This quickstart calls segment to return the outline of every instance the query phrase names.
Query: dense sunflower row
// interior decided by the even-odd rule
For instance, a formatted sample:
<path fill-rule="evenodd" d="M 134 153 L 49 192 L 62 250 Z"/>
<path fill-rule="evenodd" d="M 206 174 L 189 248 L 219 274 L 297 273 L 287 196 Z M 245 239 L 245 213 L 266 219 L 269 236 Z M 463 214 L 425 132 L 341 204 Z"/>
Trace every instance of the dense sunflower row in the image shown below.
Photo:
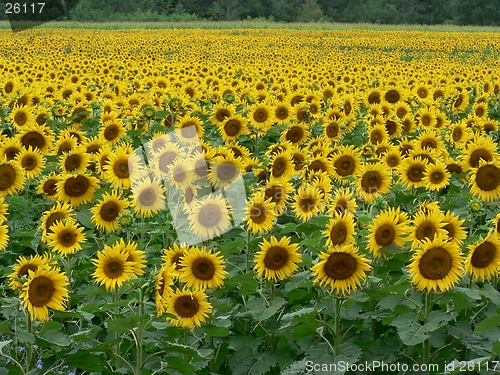
<path fill-rule="evenodd" d="M 38 226 L 43 244 L 41 254 L 23 254 L 10 276 L 9 285 L 17 291 L 32 319 L 49 320 L 48 309 L 63 310 L 70 296 L 71 277 L 59 267 L 80 250 L 93 232 L 126 234 L 127 221 L 150 219 L 168 210 L 173 227 L 188 234 L 186 243 L 165 244 L 163 262 L 156 278 L 156 302 L 158 315 L 168 312 L 171 324 L 192 328 L 204 321 L 212 309 L 206 293 L 222 285 L 228 271 L 213 239 L 240 225 L 250 237 L 259 236 L 259 249 L 246 249 L 253 257 L 255 274 L 272 282 L 284 281 L 300 268 L 305 250 L 299 244 L 300 233 L 275 237 L 274 230 L 289 222 L 308 223 L 321 216 L 328 218 L 311 273 L 315 282 L 343 296 L 361 287 L 371 266 L 370 259 L 388 258 L 395 247 L 408 251 L 407 273 L 418 290 L 445 292 L 458 283 L 466 272 L 475 280 L 489 280 L 498 275 L 500 258 L 500 217 L 492 203 L 500 198 L 500 164 L 497 141 L 498 121 L 489 115 L 498 109 L 500 82 L 494 61 L 499 41 L 496 33 L 477 39 L 474 34 L 410 33 L 413 41 L 408 44 L 408 35 L 391 32 L 338 32 L 274 31 L 214 32 L 144 31 L 140 33 L 87 31 L 80 36 L 70 30 L 65 37 L 55 31 L 39 30 L 14 37 L 1 35 L 9 55 L 0 59 L 4 73 L 0 89 L 3 114 L 0 156 L 0 249 L 9 249 L 8 198 L 36 186 L 36 198 L 48 202 Z M 110 291 L 146 273 L 148 257 L 138 241 L 121 239 L 98 250 L 93 259 L 93 279 Z M 464 249 L 467 232 L 462 218 L 448 205 L 451 185 L 468 192 L 478 205 L 489 205 L 491 233 Z M 412 207 L 389 207 L 387 202 L 397 193 L 426 194 L 426 203 Z M 232 189 L 243 179 L 248 197 L 241 213 L 231 199 Z M 84 228 L 76 213 L 89 211 L 94 228 Z M 360 211 L 372 213 L 368 227 L 357 220 Z"/>

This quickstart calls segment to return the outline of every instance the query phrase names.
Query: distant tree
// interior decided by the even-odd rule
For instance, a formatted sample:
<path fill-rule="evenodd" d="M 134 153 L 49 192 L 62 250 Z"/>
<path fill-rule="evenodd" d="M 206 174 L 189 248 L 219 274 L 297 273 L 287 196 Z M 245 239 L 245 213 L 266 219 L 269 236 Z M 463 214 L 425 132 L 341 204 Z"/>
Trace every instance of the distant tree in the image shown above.
<path fill-rule="evenodd" d="M 324 19 L 324 15 L 323 11 L 321 7 L 316 0 L 305 0 L 298 8 L 298 12 L 297 21 L 304 22 L 317 21 L 321 19 Z"/>

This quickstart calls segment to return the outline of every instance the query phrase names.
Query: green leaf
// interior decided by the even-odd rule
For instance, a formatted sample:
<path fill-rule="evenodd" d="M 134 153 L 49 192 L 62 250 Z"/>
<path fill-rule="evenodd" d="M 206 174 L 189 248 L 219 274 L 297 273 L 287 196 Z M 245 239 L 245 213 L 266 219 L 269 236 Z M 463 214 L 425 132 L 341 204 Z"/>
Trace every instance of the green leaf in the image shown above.
<path fill-rule="evenodd" d="M 500 315 L 495 315 L 486 318 L 480 323 L 476 326 L 474 331 L 478 333 L 485 332 L 494 327 L 500 326 Z"/>
<path fill-rule="evenodd" d="M 429 336 L 429 324 L 423 325 L 418 322 L 415 313 L 404 313 L 392 321 L 391 325 L 395 326 L 397 328 L 398 334 L 404 344 L 409 346 L 413 346 L 421 343 L 426 340 Z"/>
<path fill-rule="evenodd" d="M 316 329 L 318 328 L 319 324 L 316 320 L 314 320 L 310 319 L 305 321 L 301 324 L 296 327 L 292 332 L 292 337 L 294 340 L 298 340 L 302 339 L 311 335 L 317 335 Z"/>
<path fill-rule="evenodd" d="M 229 366 L 232 370 L 232 375 L 247 375 L 251 373 L 250 370 L 256 361 L 253 357 L 252 349 L 247 346 L 243 347 L 239 347 L 237 351 L 230 357 L 229 362 Z"/>
<path fill-rule="evenodd" d="M 228 329 L 224 327 L 219 327 L 212 325 L 206 325 L 202 328 L 211 336 L 216 337 L 225 337 L 230 335 L 231 333 L 232 332 Z"/>
<path fill-rule="evenodd" d="M 19 330 L 17 333 L 17 337 L 20 342 L 33 344 L 35 342 L 35 338 L 33 334 L 31 334 L 24 330 Z"/>
<path fill-rule="evenodd" d="M 42 338 L 50 344 L 53 344 L 59 346 L 68 346 L 71 344 L 71 340 L 69 336 L 63 332 L 59 331 L 50 330 L 49 332 L 48 330 Z"/>
<path fill-rule="evenodd" d="M 429 332 L 432 332 L 446 325 L 446 323 L 452 320 L 453 318 L 451 314 L 446 313 L 443 311 L 436 310 L 430 312 L 428 319 Z"/>
<path fill-rule="evenodd" d="M 480 294 L 484 296 L 490 300 L 491 302 L 497 306 L 500 306 L 500 294 L 492 285 L 484 283 L 484 289 L 480 291 Z"/>
<path fill-rule="evenodd" d="M 1 352 L 3 348 L 8 345 L 13 341 L 11 340 L 7 340 L 5 341 L 1 341 L 0 344 L 0 350 Z"/>
<path fill-rule="evenodd" d="M 497 341 L 493 343 L 493 348 L 494 352 L 498 355 L 500 355 L 500 341 Z"/>
<path fill-rule="evenodd" d="M 274 315 L 275 313 L 281 309 L 286 302 L 284 298 L 278 297 L 272 301 L 270 306 L 265 306 L 263 299 L 257 299 L 253 300 L 247 305 L 250 313 L 254 319 L 258 321 L 262 321 L 267 319 Z"/>
<path fill-rule="evenodd" d="M 287 223 L 283 225 L 278 225 L 280 228 L 279 234 L 286 234 L 294 232 L 296 232 L 296 224 L 294 223 Z"/>
<path fill-rule="evenodd" d="M 107 320 L 107 328 L 109 332 L 126 333 L 131 329 L 136 327 L 138 322 L 142 319 L 147 319 L 150 315 L 145 314 L 141 315 L 134 316 L 113 320 Z"/>
<path fill-rule="evenodd" d="M 106 365 L 104 359 L 100 356 L 93 354 L 87 350 L 79 350 L 78 352 L 68 356 L 64 360 L 63 364 L 72 367 L 77 367 L 84 371 L 91 372 L 99 372 L 105 369 Z"/>
<path fill-rule="evenodd" d="M 185 360 L 179 357 L 167 356 L 169 357 L 164 357 L 163 359 L 167 364 L 166 368 L 168 368 L 176 370 L 183 374 L 187 375 L 191 375 L 195 373 L 195 367 L 189 363 Z"/>
<path fill-rule="evenodd" d="M 5 333 L 9 333 L 11 332 L 10 327 L 10 322 L 8 321 L 4 321 L 0 323 L 0 334 Z"/>

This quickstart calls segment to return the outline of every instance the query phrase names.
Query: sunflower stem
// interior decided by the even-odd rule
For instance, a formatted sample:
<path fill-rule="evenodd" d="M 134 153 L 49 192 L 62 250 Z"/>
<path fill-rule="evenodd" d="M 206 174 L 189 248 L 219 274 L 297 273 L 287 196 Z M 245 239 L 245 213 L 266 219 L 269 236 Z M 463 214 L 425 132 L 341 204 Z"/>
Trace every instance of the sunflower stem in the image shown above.
<path fill-rule="evenodd" d="M 341 298 L 337 295 L 334 296 L 335 304 L 335 332 L 334 353 L 336 359 L 339 356 L 340 352 L 340 343 L 341 339 L 340 332 L 340 317 L 342 302 Z"/>
<path fill-rule="evenodd" d="M 71 310 L 71 295 L 73 287 L 72 274 L 72 259 L 71 254 L 68 254 L 64 263 L 65 267 L 65 270 L 68 281 L 68 285 L 67 287 L 68 291 L 67 308 L 69 310 Z"/>
<path fill-rule="evenodd" d="M 427 324 L 429 315 L 432 308 L 432 293 L 431 291 L 427 291 L 425 300 L 424 321 L 424 325 Z M 428 363 L 429 365 L 430 353 L 430 344 L 429 339 L 426 339 L 423 343 L 423 363 L 427 365 Z"/>
<path fill-rule="evenodd" d="M 119 337 L 119 336 L 118 332 L 115 332 L 115 340 L 117 340 L 116 344 L 115 345 L 115 352 L 117 355 L 115 356 L 116 360 L 116 367 L 117 369 L 121 367 L 121 362 L 119 354 L 120 352 L 120 341 L 118 341 Z M 115 288 L 112 295 L 112 299 L 113 305 L 117 303 L 119 299 L 119 289 L 120 288 L 116 287 Z M 119 306 L 115 306 L 115 315 L 114 319 L 115 319 L 120 316 L 120 311 Z"/>
<path fill-rule="evenodd" d="M 247 275 L 249 273 L 250 265 L 250 246 L 251 234 L 250 230 L 247 230 L 247 234 L 246 253 L 246 271 Z"/>
<path fill-rule="evenodd" d="M 28 372 L 31 370 L 32 358 L 32 347 L 30 343 L 27 343 L 26 348 L 25 346 L 26 352 L 26 372 Z M 26 315 L 27 331 L 30 336 L 32 333 L 32 323 L 30 314 L 27 311 Z"/>
<path fill-rule="evenodd" d="M 141 375 L 143 366 L 144 365 L 142 357 L 142 345 L 144 325 L 144 318 L 142 317 L 144 314 L 144 286 L 140 288 L 139 309 L 139 314 L 142 318 L 138 322 L 136 335 L 133 337 L 137 339 L 135 340 L 137 357 L 136 363 L 136 375 Z"/>

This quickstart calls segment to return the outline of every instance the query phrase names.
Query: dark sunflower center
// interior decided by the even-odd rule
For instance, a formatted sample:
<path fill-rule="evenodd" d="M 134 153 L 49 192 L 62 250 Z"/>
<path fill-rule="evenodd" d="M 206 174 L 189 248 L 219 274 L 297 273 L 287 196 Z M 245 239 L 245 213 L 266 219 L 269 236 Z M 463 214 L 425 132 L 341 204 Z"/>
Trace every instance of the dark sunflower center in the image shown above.
<path fill-rule="evenodd" d="M 424 176 L 424 169 L 420 164 L 418 165 L 413 165 L 408 169 L 407 174 L 408 179 L 413 182 L 420 182 Z"/>
<path fill-rule="evenodd" d="M 147 188 L 139 194 L 138 200 L 142 206 L 147 206 L 145 207 L 151 206 L 155 203 L 156 199 L 156 195 L 155 191 L 151 188 Z"/>
<path fill-rule="evenodd" d="M 193 261 L 192 265 L 191 270 L 193 274 L 197 279 L 207 281 L 205 280 L 210 280 L 214 277 L 215 273 L 215 266 L 211 260 L 207 258 L 198 258 Z"/>
<path fill-rule="evenodd" d="M 199 211 L 198 218 L 199 223 L 204 227 L 213 227 L 217 226 L 220 222 L 222 218 L 222 214 L 220 208 L 215 204 L 207 204 Z"/>
<path fill-rule="evenodd" d="M 396 234 L 394 226 L 390 224 L 383 224 L 383 225 L 379 227 L 376 231 L 375 235 L 375 239 L 376 243 L 380 246 L 385 246 L 391 244 L 394 240 L 396 236 Z"/>
<path fill-rule="evenodd" d="M 178 183 L 184 182 L 187 176 L 186 171 L 182 168 L 176 168 L 173 174 L 173 179 Z"/>
<path fill-rule="evenodd" d="M 454 237 L 455 233 L 455 228 L 452 223 L 448 223 L 442 228 L 444 229 L 448 232 L 447 233 L 448 238 L 452 239 Z"/>
<path fill-rule="evenodd" d="M 27 156 L 22 160 L 21 164 L 23 168 L 27 171 L 30 171 L 36 168 L 37 166 L 37 160 L 35 157 L 31 156 Z"/>
<path fill-rule="evenodd" d="M 253 117 L 256 122 L 264 122 L 267 120 L 268 116 L 268 114 L 266 110 L 264 109 L 258 109 L 254 112 Z"/>
<path fill-rule="evenodd" d="M 363 191 L 364 191 L 371 194 L 376 193 L 380 187 L 382 183 L 382 179 L 379 172 L 375 171 L 368 171 L 363 175 L 361 183 Z"/>
<path fill-rule="evenodd" d="M 379 94 L 375 92 L 376 93 L 371 93 L 368 98 L 368 102 L 371 104 L 376 104 L 380 103 L 380 96 Z"/>
<path fill-rule="evenodd" d="M 184 125 L 181 129 L 181 133 L 183 137 L 183 138 L 190 139 L 196 137 L 198 133 L 197 134 L 197 129 L 195 125 L 191 124 L 186 124 L 188 125 Z"/>
<path fill-rule="evenodd" d="M 389 90 L 385 95 L 385 100 L 390 103 L 392 104 L 397 102 L 400 98 L 400 95 L 398 91 L 393 89 L 391 90 Z"/>
<path fill-rule="evenodd" d="M 259 224 L 263 223 L 266 219 L 266 217 L 267 219 L 265 206 L 261 204 L 257 204 L 257 205 L 251 207 L 250 216 L 250 217 L 254 223 Z"/>
<path fill-rule="evenodd" d="M 198 301 L 194 298 L 186 295 L 187 296 L 181 296 L 176 299 L 174 305 L 174 309 L 177 315 L 183 318 L 191 318 L 196 315 L 199 307 Z"/>
<path fill-rule="evenodd" d="M 491 155 L 487 150 L 483 149 L 479 149 L 474 151 L 471 155 L 470 160 L 469 162 L 471 166 L 475 168 L 479 167 L 479 163 L 480 159 L 481 159 L 487 162 L 492 160 L 492 156 Z"/>
<path fill-rule="evenodd" d="M 433 239 L 436 232 L 436 228 L 432 224 L 428 222 L 425 222 L 421 224 L 421 225 L 417 227 L 416 232 L 416 238 L 421 241 L 422 240 L 426 238 Z"/>
<path fill-rule="evenodd" d="M 317 171 L 326 171 L 327 169 L 326 167 L 321 160 L 314 160 L 307 168 L 308 170 Z"/>
<path fill-rule="evenodd" d="M 279 246 L 274 246 L 269 248 L 264 259 L 264 263 L 267 268 L 273 270 L 279 270 L 286 266 L 289 259 L 289 255 L 286 249 Z"/>
<path fill-rule="evenodd" d="M 335 161 L 334 166 L 337 173 L 338 174 L 343 177 L 347 176 L 352 175 L 355 169 L 355 162 L 351 156 L 345 155 L 341 156 Z"/>
<path fill-rule="evenodd" d="M 46 195 L 51 196 L 57 193 L 56 184 L 57 184 L 57 180 L 53 179 L 48 179 L 43 185 L 43 190 Z"/>
<path fill-rule="evenodd" d="M 336 213 L 342 214 L 343 212 L 348 210 L 349 206 L 348 202 L 344 199 L 342 198 L 338 200 L 336 205 L 334 209 Z"/>
<path fill-rule="evenodd" d="M 208 166 L 205 158 L 200 158 L 196 161 L 195 166 L 195 174 L 196 172 L 197 176 L 202 177 L 207 176 L 209 172 L 208 170 Z"/>
<path fill-rule="evenodd" d="M 15 183 L 16 175 L 17 177 L 16 172 L 14 168 L 9 164 L 4 164 L 0 165 L 0 191 L 3 191 L 8 189 Z"/>
<path fill-rule="evenodd" d="M 454 107 L 457 108 L 461 106 L 463 102 L 463 100 L 462 95 L 459 95 L 454 103 Z"/>
<path fill-rule="evenodd" d="M 241 125 L 239 121 L 235 119 L 231 119 L 227 121 L 224 126 L 225 133 L 229 136 L 233 137 L 237 135 L 240 131 L 241 129 Z"/>
<path fill-rule="evenodd" d="M 475 249 L 471 259 L 471 263 L 473 267 L 479 268 L 483 268 L 487 267 L 493 263 L 496 258 L 497 249 L 494 244 L 488 241 L 486 241 L 481 244 Z"/>
<path fill-rule="evenodd" d="M 81 156 L 77 154 L 73 154 L 73 155 L 68 156 L 65 161 L 65 166 L 66 170 L 70 172 L 75 170 L 79 168 L 81 164 L 82 160 Z"/>
<path fill-rule="evenodd" d="M 85 176 L 79 175 L 78 176 L 72 177 L 67 180 L 64 186 L 65 194 L 71 197 L 79 197 L 85 195 L 90 185 L 89 180 Z"/>
<path fill-rule="evenodd" d="M 304 135 L 304 132 L 302 128 L 298 126 L 293 126 L 287 131 L 286 135 L 286 139 L 292 143 L 296 143 L 301 141 Z"/>
<path fill-rule="evenodd" d="M 445 176 L 442 172 L 438 171 L 434 171 L 430 176 L 430 182 L 433 184 L 439 184 L 444 181 L 445 177 Z"/>
<path fill-rule="evenodd" d="M 350 254 L 341 252 L 335 252 L 330 255 L 327 261 L 324 265 L 324 271 L 327 276 L 334 280 L 344 280 L 348 279 L 356 272 L 357 266 L 357 262 L 355 258 Z"/>
<path fill-rule="evenodd" d="M 176 253 L 172 258 L 171 262 L 175 265 L 175 269 L 178 271 L 182 268 L 181 263 L 180 261 L 184 254 L 182 252 L 180 253 Z"/>
<path fill-rule="evenodd" d="M 462 137 L 462 130 L 460 128 L 456 127 L 453 131 L 452 133 L 452 137 L 455 142 L 459 141 Z"/>
<path fill-rule="evenodd" d="M 5 149 L 4 150 L 4 154 L 7 158 L 8 161 L 15 159 L 15 158 L 20 152 L 19 148 L 15 147 L 9 147 Z"/>
<path fill-rule="evenodd" d="M 446 277 L 450 271 L 452 267 L 452 259 L 450 254 L 444 249 L 440 247 L 430 249 L 424 254 L 420 260 L 419 265 L 419 269 L 422 276 L 426 279 L 434 280 L 438 280 L 442 279 Z"/>
<path fill-rule="evenodd" d="M 288 116 L 289 115 L 288 110 L 286 107 L 278 107 L 275 112 L 276 117 L 280 120 L 285 120 Z"/>
<path fill-rule="evenodd" d="M 293 154 L 293 156 L 294 170 L 297 171 L 301 169 L 305 159 L 301 154 Z"/>
<path fill-rule="evenodd" d="M 217 176 L 220 180 L 225 181 L 232 181 L 235 177 L 236 176 L 238 171 L 236 166 L 234 164 L 227 162 L 220 164 L 217 169 Z"/>
<path fill-rule="evenodd" d="M 166 173 L 168 172 L 168 168 L 174 161 L 177 157 L 178 156 L 176 152 L 164 152 L 159 158 L 158 167 L 162 172 Z"/>
<path fill-rule="evenodd" d="M 119 205 L 115 202 L 109 201 L 111 202 L 107 202 L 101 207 L 100 214 L 101 218 L 105 221 L 113 221 L 118 218 L 119 212 Z"/>
<path fill-rule="evenodd" d="M 105 265 L 103 269 L 106 276 L 111 279 L 115 279 L 121 277 L 123 273 L 124 269 L 124 266 L 122 262 L 118 260 L 112 260 L 105 264 Z"/>
<path fill-rule="evenodd" d="M 491 191 L 496 189 L 500 184 L 500 170 L 496 166 L 492 165 L 485 165 L 487 166 L 480 167 L 477 171 L 475 180 L 478 188 L 484 191 Z"/>
<path fill-rule="evenodd" d="M 338 124 L 334 122 L 335 123 L 330 123 L 326 128 L 326 132 L 328 137 L 331 138 L 333 138 L 337 136 L 339 132 L 339 126 Z"/>
<path fill-rule="evenodd" d="M 27 118 L 26 114 L 23 112 L 18 112 L 15 116 L 14 121 L 15 121 L 17 125 L 22 126 L 26 124 Z"/>
<path fill-rule="evenodd" d="M 32 264 L 24 264 L 19 270 L 17 274 L 17 277 L 21 278 L 29 274 L 29 270 L 34 271 L 36 271 L 38 267 L 36 265 Z"/>
<path fill-rule="evenodd" d="M 221 109 L 216 112 L 216 116 L 217 121 L 221 122 L 225 119 L 230 116 L 230 112 L 226 109 Z"/>
<path fill-rule="evenodd" d="M 312 197 L 304 197 L 300 199 L 300 210 L 303 212 L 308 213 L 314 210 L 316 206 L 316 202 L 314 198 Z"/>
<path fill-rule="evenodd" d="M 61 155 L 65 152 L 71 151 L 72 147 L 71 143 L 67 141 L 61 143 L 58 149 L 57 155 Z"/>
<path fill-rule="evenodd" d="M 45 139 L 43 135 L 37 132 L 33 131 L 34 132 L 29 132 L 24 135 L 21 139 L 21 142 L 28 150 L 31 145 L 34 148 L 42 149 L 45 145 L 46 143 Z"/>
<path fill-rule="evenodd" d="M 113 171 L 116 176 L 121 179 L 125 179 L 130 177 L 129 167 L 128 160 L 118 160 L 113 166 Z"/>
<path fill-rule="evenodd" d="M 280 202 L 284 197 L 284 189 L 280 186 L 276 186 L 276 185 L 270 187 L 266 189 L 264 193 L 266 200 L 270 198 L 271 198 L 271 202 L 276 203 Z"/>
<path fill-rule="evenodd" d="M 59 241 L 60 244 L 65 247 L 69 247 L 75 244 L 76 240 L 76 234 L 71 230 L 65 230 L 60 233 L 58 237 Z"/>
<path fill-rule="evenodd" d="M 113 124 L 114 125 L 109 125 L 105 128 L 104 133 L 104 138 L 109 141 L 111 141 L 115 139 L 119 134 L 119 130 L 118 126 Z"/>
<path fill-rule="evenodd" d="M 348 233 L 348 231 L 345 225 L 346 224 L 340 223 L 335 224 L 330 231 L 330 239 L 332 243 L 333 246 L 339 245 L 344 243 L 347 237 Z"/>
<path fill-rule="evenodd" d="M 48 278 L 44 276 L 34 277 L 29 286 L 28 293 L 28 298 L 31 304 L 35 307 L 42 307 L 47 305 L 51 300 L 52 295 L 55 289 L 52 281 Z"/>
<path fill-rule="evenodd" d="M 287 164 L 285 158 L 281 157 L 279 157 L 275 159 L 275 160 L 272 167 L 272 175 L 275 177 L 279 177 L 283 175 L 283 174 L 286 170 L 286 166 Z"/>

